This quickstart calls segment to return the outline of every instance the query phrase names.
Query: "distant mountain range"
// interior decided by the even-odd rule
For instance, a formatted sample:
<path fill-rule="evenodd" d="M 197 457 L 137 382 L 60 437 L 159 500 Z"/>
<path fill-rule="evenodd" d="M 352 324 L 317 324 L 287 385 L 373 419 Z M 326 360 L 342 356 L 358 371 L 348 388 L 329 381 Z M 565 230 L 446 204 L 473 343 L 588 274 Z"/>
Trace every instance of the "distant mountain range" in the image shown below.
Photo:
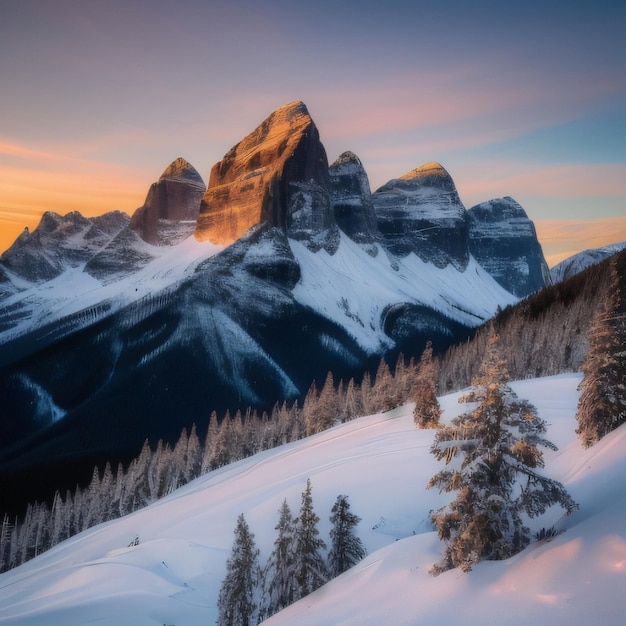
<path fill-rule="evenodd" d="M 0 490 L 15 495 L 17 484 L 26 493 L 44 497 L 61 482 L 71 486 L 98 462 L 124 460 L 135 454 L 145 438 L 175 440 L 183 426 L 206 424 L 211 412 L 252 406 L 267 410 L 278 400 L 302 397 L 314 379 L 321 383 L 329 370 L 344 381 L 374 369 L 382 356 L 395 363 L 398 353 L 417 357 L 430 340 L 438 352 L 469 335 L 497 311 L 550 283 L 550 275 L 531 220 L 512 198 L 495 199 L 466 210 L 447 171 L 437 163 L 425 164 L 371 192 L 366 172 L 357 156 L 347 151 L 329 166 L 318 132 L 303 102 L 294 102 L 276 111 L 213 166 L 207 188 L 197 171 L 182 158 L 175 160 L 148 192 L 145 203 L 131 218 L 116 211 L 96 218 L 46 213 L 33 233 L 25 231 L 0 258 L 0 388 L 4 415 L 0 428 Z"/>

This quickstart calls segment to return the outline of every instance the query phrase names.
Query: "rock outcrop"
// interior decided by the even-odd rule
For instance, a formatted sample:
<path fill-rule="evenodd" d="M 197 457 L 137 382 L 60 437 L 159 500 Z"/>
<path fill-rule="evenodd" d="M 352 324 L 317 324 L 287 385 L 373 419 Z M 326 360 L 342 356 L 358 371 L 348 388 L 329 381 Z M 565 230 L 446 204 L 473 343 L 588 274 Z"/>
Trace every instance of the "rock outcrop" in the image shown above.
<path fill-rule="evenodd" d="M 529 218 L 524 210 L 511 196 L 487 201 L 471 208 L 468 212 L 470 227 L 469 251 L 477 260 L 495 279 L 503 287 L 518 297 L 524 297 L 551 283 L 550 273 L 537 237 L 533 222 Z"/>
<path fill-rule="evenodd" d="M 289 236 L 306 242 L 313 247 L 332 247 L 337 234 L 330 203 L 328 165 L 325 150 L 319 139 L 319 134 L 303 102 L 293 102 L 275 111 L 251 133 L 229 151 L 212 169 L 207 190 L 202 200 L 195 235 L 199 241 L 207 240 L 219 244 L 232 244 L 252 227 L 263 222 L 286 230 Z"/>
<path fill-rule="evenodd" d="M 123 230 L 127 228 L 129 219 L 125 213 L 115 211 L 97 217 L 87 218 L 75 211 L 62 216 L 54 212 L 46 212 L 35 230 L 31 232 L 26 228 L 14 243 L 0 258 L 0 265 L 18 276 L 31 282 L 38 283 L 53 279 L 69 268 L 79 266 L 85 263 Z"/>
<path fill-rule="evenodd" d="M 194 167 L 180 156 L 168 166 L 157 182 L 152 184 L 148 192 L 144 205 L 135 211 L 130 222 L 130 228 L 134 231 L 145 241 L 153 245 L 175 245 L 194 233 L 202 199 L 206 188 L 204 181 Z"/>
<path fill-rule="evenodd" d="M 432 262 L 439 268 L 451 263 L 458 269 L 464 269 L 469 259 L 467 215 L 451 177 L 441 165 L 433 162 L 417 168 L 397 179 L 393 179 L 378 189 L 372 196 L 379 229 L 387 247 L 396 256 L 403 257 L 413 252 L 425 261 Z"/>
<path fill-rule="evenodd" d="M 329 167 L 331 202 L 336 222 L 339 228 L 354 241 L 361 244 L 372 244 L 379 239 L 379 235 L 369 182 L 367 175 L 360 160 L 354 153 L 347 151 L 340 155 L 338 159 Z"/>

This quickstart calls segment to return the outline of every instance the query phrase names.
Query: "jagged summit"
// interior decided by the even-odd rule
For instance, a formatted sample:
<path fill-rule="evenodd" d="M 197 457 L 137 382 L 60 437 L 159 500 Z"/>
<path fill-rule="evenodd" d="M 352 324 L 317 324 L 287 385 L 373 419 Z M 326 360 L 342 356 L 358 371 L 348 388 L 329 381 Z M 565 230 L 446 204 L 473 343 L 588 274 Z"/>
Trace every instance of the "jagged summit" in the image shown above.
<path fill-rule="evenodd" d="M 193 234 L 200 207 L 200 203 L 206 187 L 202 178 L 195 168 L 180 156 L 166 168 L 158 181 L 152 184 L 148 192 L 144 205 L 135 211 L 130 222 L 130 229 L 134 231 L 145 241 L 153 245 L 163 246 L 176 244 Z"/>
<path fill-rule="evenodd" d="M 203 193 L 206 186 L 202 178 L 195 168 L 185 159 L 182 157 L 178 157 L 166 168 L 160 177 L 158 181 L 169 180 L 181 180 L 196 184 L 202 187 Z"/>
<path fill-rule="evenodd" d="M 290 236 L 316 243 L 320 247 L 326 245 L 327 231 L 332 232 L 334 224 L 328 192 L 328 164 L 325 150 L 319 139 L 319 133 L 304 104 L 300 100 L 286 105 L 273 112 L 254 130 L 235 146 L 212 168 L 208 188 L 202 200 L 195 236 L 200 241 L 207 240 L 219 244 L 233 243 L 252 227 L 262 222 L 287 230 Z"/>

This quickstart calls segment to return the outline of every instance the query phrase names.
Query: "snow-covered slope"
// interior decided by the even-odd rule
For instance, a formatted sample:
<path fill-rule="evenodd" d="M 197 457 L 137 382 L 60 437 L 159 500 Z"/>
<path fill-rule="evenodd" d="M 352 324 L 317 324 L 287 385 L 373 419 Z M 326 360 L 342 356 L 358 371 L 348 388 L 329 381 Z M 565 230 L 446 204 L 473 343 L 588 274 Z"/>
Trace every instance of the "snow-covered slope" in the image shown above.
<path fill-rule="evenodd" d="M 626 579 L 626 429 L 620 428 L 591 449 L 583 451 L 574 434 L 579 375 L 571 374 L 513 384 L 517 394 L 532 401 L 549 424 L 548 437 L 559 446 L 559 451 L 546 453 L 546 473 L 564 482 L 581 509 L 563 522 L 566 532 L 547 543 L 535 543 L 508 561 L 481 563 L 467 576 L 454 569 L 434 579 L 426 572 L 443 548 L 428 525 L 428 511 L 441 505 L 447 496 L 423 489 L 428 479 L 440 467 L 429 452 L 433 432 L 414 429 L 410 405 L 386 414 L 361 418 L 297 443 L 263 453 L 204 476 L 147 509 L 82 533 L 17 569 L 0 575 L 0 624 L 62 626 L 95 623 L 135 626 L 165 624 L 205 625 L 215 623 L 217 596 L 231 546 L 236 518 L 243 511 L 265 560 L 271 551 L 278 509 L 285 497 L 293 510 L 297 510 L 307 478 L 312 480 L 314 507 L 319 516 L 322 536 L 328 539 L 330 509 L 337 494 L 349 495 L 352 510 L 363 519 L 357 529 L 370 555 L 353 569 L 268 621 L 272 624 L 465 624 L 469 623 L 544 624 L 621 624 L 626 605 L 623 590 Z M 441 399 L 447 420 L 461 410 L 456 393 Z M 556 523 L 561 512 L 533 522 L 533 531 Z M 127 547 L 138 536 L 138 546 Z"/>
<path fill-rule="evenodd" d="M 191 236 L 183 242 L 173 247 L 156 247 L 142 242 L 138 244 L 146 249 L 146 258 L 152 258 L 142 266 L 99 278 L 86 271 L 84 263 L 68 267 L 58 276 L 45 282 L 30 285 L 23 280 L 20 284 L 22 290 L 0 301 L 0 345 L 16 337 L 67 317 L 75 316 L 84 311 L 84 324 L 93 324 L 97 319 L 110 315 L 131 303 L 175 285 L 193 273 L 196 266 L 202 261 L 212 256 L 224 248 L 207 242 L 201 243 Z"/>
<path fill-rule="evenodd" d="M 626 242 L 621 242 L 594 249 L 585 250 L 570 257 L 561 262 L 550 270 L 552 282 L 554 283 L 561 282 L 575 275 L 590 266 L 599 263 L 610 256 L 620 251 L 626 247 Z"/>
<path fill-rule="evenodd" d="M 296 300 L 348 329 L 366 351 L 374 353 L 383 351 L 394 344 L 385 329 L 386 312 L 397 305 L 422 305 L 468 327 L 475 327 L 495 315 L 497 307 L 515 303 L 518 299 L 505 290 L 471 257 L 465 269 L 461 270 L 450 264 L 438 269 L 433 263 L 425 262 L 413 253 L 399 259 L 393 259 L 378 244 L 376 256 L 370 253 L 342 233 L 339 249 L 332 256 L 323 250 L 313 253 L 301 243 L 291 240 L 290 245 L 300 266 L 301 279 L 293 291 Z"/>

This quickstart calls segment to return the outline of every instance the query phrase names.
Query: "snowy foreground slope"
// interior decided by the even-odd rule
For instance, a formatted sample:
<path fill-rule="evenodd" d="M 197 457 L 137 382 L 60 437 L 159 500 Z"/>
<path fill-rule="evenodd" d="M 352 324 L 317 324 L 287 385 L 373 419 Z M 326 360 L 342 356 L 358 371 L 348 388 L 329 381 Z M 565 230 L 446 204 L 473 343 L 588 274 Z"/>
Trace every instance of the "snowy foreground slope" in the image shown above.
<path fill-rule="evenodd" d="M 385 414 L 361 418 L 311 438 L 264 453 L 206 475 L 154 505 L 129 517 L 94 528 L 73 538 L 15 570 L 0 575 L 0 624 L 60 626 L 97 623 L 125 626 L 172 624 L 191 626 L 215 623 L 218 591 L 232 543 L 235 520 L 242 511 L 255 535 L 263 563 L 272 548 L 279 506 L 285 498 L 296 514 L 307 478 L 312 478 L 314 507 L 320 518 L 320 533 L 328 541 L 330 509 L 338 493 L 349 495 L 352 510 L 362 518 L 358 531 L 370 555 L 351 570 L 269 620 L 270 624 L 559 624 L 622 624 L 626 601 L 623 591 L 626 580 L 626 432 L 622 427 L 589 450 L 583 450 L 574 435 L 578 375 L 571 374 L 513 384 L 518 395 L 533 402 L 550 425 L 547 436 L 559 446 L 559 452 L 546 451 L 546 472 L 565 483 L 581 509 L 562 522 L 566 532 L 546 543 L 532 543 L 525 551 L 507 561 L 482 563 L 467 575 L 454 570 L 432 579 L 427 572 L 443 548 L 428 523 L 428 512 L 449 498 L 423 488 L 439 465 L 428 451 L 434 433 L 414 429 L 410 405 Z M 447 420 L 461 410 L 456 394 L 441 398 Z M 559 523 L 560 511 L 533 522 L 533 531 Z M 138 546 L 127 547 L 138 536 Z"/>

